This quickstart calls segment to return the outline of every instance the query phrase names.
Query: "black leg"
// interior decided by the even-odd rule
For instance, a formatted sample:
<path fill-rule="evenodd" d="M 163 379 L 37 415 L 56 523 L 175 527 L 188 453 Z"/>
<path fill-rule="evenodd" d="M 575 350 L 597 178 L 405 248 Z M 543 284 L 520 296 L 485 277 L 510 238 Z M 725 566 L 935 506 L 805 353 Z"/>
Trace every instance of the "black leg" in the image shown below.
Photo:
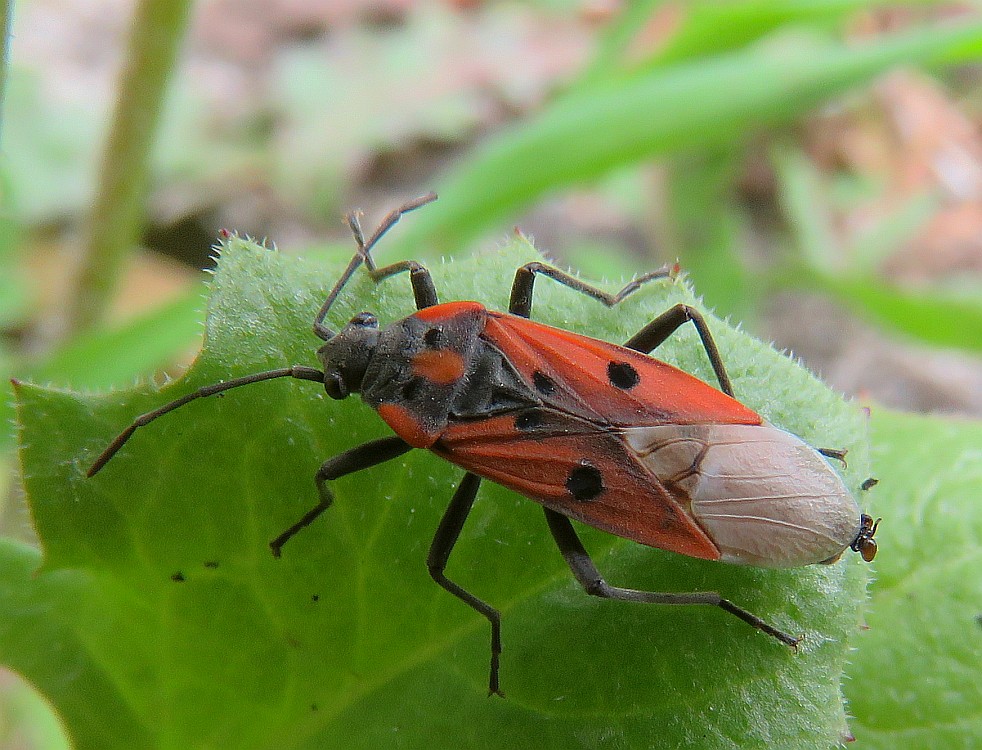
<path fill-rule="evenodd" d="M 817 449 L 820 454 L 838 461 L 842 463 L 843 467 L 847 467 L 846 456 L 848 452 L 848 449 L 819 448 Z"/>
<path fill-rule="evenodd" d="M 333 495 L 327 483 L 340 477 L 363 470 L 393 459 L 411 450 L 411 446 L 399 437 L 392 436 L 369 442 L 351 449 L 324 462 L 315 475 L 315 479 L 320 501 L 298 521 L 270 542 L 271 551 L 276 558 L 280 557 L 282 546 L 297 533 L 310 524 L 333 503 Z"/>
<path fill-rule="evenodd" d="M 87 472 L 87 477 L 92 477 L 102 469 L 105 465 L 122 447 L 139 427 L 145 426 L 156 419 L 192 401 L 243 386 L 272 379 L 288 377 L 324 383 L 324 373 L 316 369 L 303 366 L 295 366 L 256 373 L 203 387 L 194 392 L 172 401 L 157 409 L 140 416 L 112 441 L 110 445 L 99 455 Z"/>
<path fill-rule="evenodd" d="M 509 308 L 510 313 L 530 318 L 534 282 L 536 275 L 541 274 L 604 303 L 607 307 L 613 307 L 649 281 L 672 276 L 676 269 L 665 268 L 642 275 L 626 285 L 617 294 L 610 294 L 550 266 L 537 262 L 524 265 L 517 271 L 513 284 Z M 723 392 L 733 397 L 733 389 L 716 346 L 703 317 L 698 311 L 688 305 L 678 304 L 648 324 L 623 346 L 648 354 L 656 348 L 684 323 L 691 321 L 696 327 Z"/>
<path fill-rule="evenodd" d="M 437 198 L 436 193 L 428 193 L 405 203 L 387 214 L 369 239 L 365 240 L 357 213 L 349 213 L 346 218 L 355 238 L 358 247 L 356 253 L 329 294 L 315 317 L 313 327 L 315 335 L 326 341 L 334 337 L 335 332 L 324 324 L 324 319 L 343 288 L 363 262 L 376 281 L 381 279 L 375 275 L 377 270 L 370 254 L 371 250 L 386 232 L 399 221 L 402 215 L 428 204 Z M 420 266 L 424 274 L 410 274 L 419 310 L 436 303 L 436 293 L 428 273 Z M 402 270 L 414 270 L 408 267 L 391 272 Z M 427 304 L 419 304 L 430 300 Z"/>
<path fill-rule="evenodd" d="M 735 605 L 715 592 L 665 593 L 642 591 L 611 586 L 603 578 L 579 539 L 569 519 L 555 511 L 545 508 L 546 518 L 553 536 L 563 556 L 577 580 L 588 594 L 602 598 L 648 603 L 674 605 L 705 605 L 716 606 L 734 615 L 750 625 L 795 649 L 801 639 L 793 637 L 773 627 L 755 615 Z"/>
<path fill-rule="evenodd" d="M 382 268 L 369 270 L 372 279 L 377 283 L 390 276 L 408 271 L 410 275 L 410 280 L 413 291 L 416 308 L 420 310 L 438 304 L 438 296 L 429 271 L 417 261 L 408 260 L 395 263 Z"/>
<path fill-rule="evenodd" d="M 574 290 L 596 299 L 609 307 L 616 305 L 648 281 L 672 276 L 674 270 L 666 267 L 643 275 L 631 281 L 615 294 L 608 293 L 552 266 L 538 262 L 531 262 L 517 269 L 510 298 L 509 313 L 528 318 L 531 312 L 534 282 L 537 274 L 544 275 Z"/>
<path fill-rule="evenodd" d="M 499 659 L 501 651 L 500 622 L 500 613 L 488 604 L 467 591 L 444 575 L 444 570 L 453 548 L 458 539 L 465 521 L 473 505 L 481 480 L 478 476 L 467 472 L 458 487 L 439 525 L 430 548 L 427 563 L 430 575 L 439 585 L 485 617 L 489 621 L 491 628 L 491 657 L 489 683 L 489 695 L 504 696 L 499 687 Z"/>
<path fill-rule="evenodd" d="M 722 391 L 733 398 L 734 394 L 732 386 L 715 343 L 703 316 L 691 306 L 679 303 L 649 323 L 630 339 L 624 346 L 647 354 L 656 348 L 686 322 L 692 322 L 697 330 Z"/>
<path fill-rule="evenodd" d="M 393 211 L 375 232 L 367 243 L 364 239 L 358 215 L 354 213 L 348 215 L 347 219 L 357 242 L 363 253 L 364 263 L 371 278 L 377 283 L 393 275 L 408 271 L 417 309 L 422 309 L 438 304 L 438 296 L 429 271 L 419 263 L 411 260 L 401 261 L 381 268 L 377 267 L 370 253 L 371 248 L 395 221 L 391 221 Z M 406 208 L 402 207 L 396 215 L 396 220 Z"/>

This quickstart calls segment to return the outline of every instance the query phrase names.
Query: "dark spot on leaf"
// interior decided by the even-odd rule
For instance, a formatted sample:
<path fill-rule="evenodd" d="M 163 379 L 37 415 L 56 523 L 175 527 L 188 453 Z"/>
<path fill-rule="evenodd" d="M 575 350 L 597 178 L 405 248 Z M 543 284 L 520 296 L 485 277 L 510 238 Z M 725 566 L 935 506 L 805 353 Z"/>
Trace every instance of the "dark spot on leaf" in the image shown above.
<path fill-rule="evenodd" d="M 535 371 L 533 375 L 533 384 L 536 390 L 540 393 L 547 396 L 554 394 L 556 390 L 556 384 L 551 378 L 539 371 Z"/>
<path fill-rule="evenodd" d="M 319 601 L 319 595 L 317 594 L 313 594 L 311 597 L 311 601 L 315 603 Z"/>
<path fill-rule="evenodd" d="M 184 582 L 186 579 L 182 572 L 178 571 L 171 575 L 171 580 L 175 582 Z"/>
<path fill-rule="evenodd" d="M 590 501 L 600 495 L 604 489 L 602 477 L 599 470 L 585 461 L 571 471 L 564 485 L 576 501 Z"/>
<path fill-rule="evenodd" d="M 204 567 L 211 569 L 215 569 L 219 567 L 219 561 L 210 560 L 212 561 L 204 561 Z"/>
<path fill-rule="evenodd" d="M 636 369 L 630 363 L 621 363 L 612 361 L 608 365 L 607 371 L 609 380 L 612 385 L 623 390 L 629 390 L 639 383 L 640 377 Z"/>

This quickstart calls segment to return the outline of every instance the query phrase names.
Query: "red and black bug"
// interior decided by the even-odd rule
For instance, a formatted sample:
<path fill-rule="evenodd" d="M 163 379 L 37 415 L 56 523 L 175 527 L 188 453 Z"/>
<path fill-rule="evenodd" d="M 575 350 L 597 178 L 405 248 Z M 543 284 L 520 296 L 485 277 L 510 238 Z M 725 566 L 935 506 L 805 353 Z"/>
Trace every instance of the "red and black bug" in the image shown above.
<path fill-rule="evenodd" d="M 347 217 L 359 247 L 314 319 L 314 333 L 325 342 L 317 352 L 323 370 L 300 365 L 258 373 L 207 386 L 137 418 L 94 462 L 87 475 L 94 476 L 139 428 L 193 400 L 262 381 L 286 377 L 319 382 L 335 400 L 358 392 L 395 433 L 327 459 L 315 474 L 319 503 L 270 543 L 273 553 L 333 504 L 330 481 L 398 457 L 413 448 L 425 448 L 466 470 L 436 531 L 426 562 L 432 578 L 487 619 L 491 626 L 490 693 L 499 692 L 500 616 L 496 609 L 446 577 L 444 570 L 484 478 L 505 486 L 543 505 L 549 529 L 576 579 L 591 596 L 660 604 L 716 605 L 793 648 L 799 641 L 713 592 L 661 593 L 614 587 L 604 580 L 577 536 L 571 518 L 634 541 L 699 558 L 759 566 L 790 567 L 833 562 L 849 547 L 870 561 L 875 553 L 875 522 L 862 512 L 824 456 L 842 458 L 842 451 L 815 450 L 796 437 L 769 424 L 737 400 L 704 318 L 691 306 L 676 304 L 620 346 L 530 321 L 534 281 L 540 274 L 612 307 L 646 283 L 670 275 L 667 270 L 648 273 L 611 295 L 544 263 L 528 263 L 515 273 L 508 314 L 492 311 L 475 302 L 439 303 L 429 271 L 414 260 L 377 268 L 370 250 L 403 214 L 436 199 L 430 193 L 391 212 L 366 242 L 356 214 Z M 341 290 L 362 264 L 375 282 L 408 271 L 418 312 L 381 329 L 375 315 L 363 311 L 336 332 L 323 322 Z M 721 390 L 647 355 L 687 321 L 696 327 Z"/>

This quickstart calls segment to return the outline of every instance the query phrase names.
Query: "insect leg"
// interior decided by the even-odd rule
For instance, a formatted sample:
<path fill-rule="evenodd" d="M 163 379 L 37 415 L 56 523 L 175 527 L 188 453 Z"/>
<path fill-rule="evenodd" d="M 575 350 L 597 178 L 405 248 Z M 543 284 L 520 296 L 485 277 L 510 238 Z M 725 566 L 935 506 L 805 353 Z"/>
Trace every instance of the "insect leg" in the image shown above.
<path fill-rule="evenodd" d="M 610 294 L 553 267 L 539 262 L 533 262 L 521 267 L 516 273 L 510 298 L 509 312 L 526 318 L 530 316 L 535 275 L 541 274 L 612 307 L 640 288 L 643 284 L 655 279 L 670 277 L 675 269 L 667 267 L 640 276 L 626 285 L 617 294 Z M 624 346 L 649 354 L 684 323 L 691 321 L 696 327 L 723 392 L 733 397 L 733 390 L 718 350 L 702 315 L 689 305 L 678 304 L 648 324 L 627 342 Z"/>
<path fill-rule="evenodd" d="M 329 294 L 315 317 L 313 329 L 318 338 L 327 341 L 337 334 L 323 323 L 329 310 L 339 295 L 342 289 L 354 274 L 358 267 L 364 262 L 370 273 L 375 271 L 375 264 L 369 252 L 388 230 L 398 222 L 402 215 L 430 203 L 437 198 L 436 193 L 429 193 L 409 201 L 387 214 L 370 238 L 366 241 L 363 234 L 357 212 L 349 213 L 346 217 L 357 244 L 357 251 Z M 419 281 L 420 288 L 425 287 L 425 281 Z M 413 286 L 415 291 L 418 283 L 414 281 Z M 417 300 L 421 293 L 416 292 Z M 432 294 L 435 301 L 435 289 Z"/>
<path fill-rule="evenodd" d="M 145 426 L 156 419 L 194 400 L 224 392 L 239 387 L 277 378 L 289 377 L 324 383 L 324 373 L 317 369 L 303 366 L 294 366 L 256 373 L 202 387 L 196 391 L 168 403 L 157 409 L 140 416 L 115 438 L 112 442 L 97 458 L 87 472 L 87 477 L 92 477 L 102 469 L 105 465 L 122 447 L 139 427 Z"/>
<path fill-rule="evenodd" d="M 373 268 L 368 270 L 372 279 L 377 283 L 390 276 L 408 271 L 410 275 L 410 280 L 414 294 L 415 303 L 418 310 L 438 304 L 438 296 L 429 271 L 417 261 L 408 260 L 398 262 L 382 268 Z"/>
<path fill-rule="evenodd" d="M 846 449 L 817 448 L 818 452 L 824 456 L 838 461 L 842 463 L 845 468 L 847 466 L 846 457 L 848 450 Z"/>
<path fill-rule="evenodd" d="M 602 577 L 577 535 L 569 519 L 555 511 L 545 508 L 545 514 L 551 532 L 563 556 L 577 580 L 588 594 L 602 598 L 648 603 L 674 605 L 704 605 L 717 606 L 794 649 L 802 639 L 793 637 L 773 627 L 755 615 L 741 608 L 714 592 L 668 593 L 650 592 L 611 586 Z"/>
<path fill-rule="evenodd" d="M 280 557 L 282 546 L 297 533 L 310 524 L 333 503 L 333 495 L 327 483 L 340 477 L 369 468 L 402 455 L 411 449 L 410 445 L 397 436 L 391 436 L 363 444 L 325 461 L 318 470 L 315 476 L 315 481 L 320 499 L 318 503 L 299 520 L 269 543 L 274 557 Z"/>
<path fill-rule="evenodd" d="M 489 621 L 491 628 L 491 657 L 489 681 L 489 695 L 494 694 L 504 697 L 499 687 L 499 659 L 501 651 L 500 624 L 500 613 L 488 604 L 467 591 L 444 575 L 444 570 L 453 548 L 458 539 L 465 521 L 473 505 L 481 480 L 478 476 L 467 472 L 458 487 L 439 525 L 428 554 L 427 564 L 430 575 L 439 585 L 485 617 Z"/>
<path fill-rule="evenodd" d="M 361 226 L 358 213 L 352 212 L 346 217 L 362 256 L 366 269 L 373 280 L 377 283 L 392 275 L 409 271 L 417 310 L 438 304 L 437 294 L 429 271 L 418 262 L 410 260 L 398 262 L 382 268 L 377 267 L 370 253 L 375 244 L 399 219 L 403 213 L 420 207 L 436 199 L 436 193 L 430 193 L 414 200 L 389 213 L 366 242 Z"/>
<path fill-rule="evenodd" d="M 718 349 L 703 316 L 691 306 L 679 303 L 649 323 L 623 345 L 628 348 L 648 354 L 659 346 L 673 333 L 686 322 L 692 322 L 697 330 L 722 391 L 733 398 L 733 389 Z"/>
<path fill-rule="evenodd" d="M 537 274 L 546 276 L 574 290 L 596 299 L 609 307 L 616 305 L 650 280 L 671 277 L 674 269 L 667 267 L 641 275 L 624 286 L 619 292 L 612 294 L 604 291 L 552 266 L 539 262 L 530 262 L 517 270 L 512 288 L 509 307 L 509 313 L 528 318 L 531 312 L 534 282 Z"/>

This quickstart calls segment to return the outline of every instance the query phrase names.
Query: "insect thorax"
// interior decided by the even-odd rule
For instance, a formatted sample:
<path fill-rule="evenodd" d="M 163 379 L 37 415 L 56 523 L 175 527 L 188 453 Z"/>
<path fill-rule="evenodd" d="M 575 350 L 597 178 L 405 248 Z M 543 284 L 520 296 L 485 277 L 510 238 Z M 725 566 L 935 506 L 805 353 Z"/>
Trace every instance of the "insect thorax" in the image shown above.
<path fill-rule="evenodd" d="M 540 400 L 501 353 L 481 336 L 488 315 L 482 307 L 476 307 L 444 317 L 432 315 L 428 318 L 415 315 L 394 323 L 381 332 L 374 354 L 367 367 L 362 384 L 362 399 L 385 416 L 387 408 L 397 408 L 417 422 L 424 433 L 435 437 L 451 422 L 485 417 L 540 404 Z"/>

